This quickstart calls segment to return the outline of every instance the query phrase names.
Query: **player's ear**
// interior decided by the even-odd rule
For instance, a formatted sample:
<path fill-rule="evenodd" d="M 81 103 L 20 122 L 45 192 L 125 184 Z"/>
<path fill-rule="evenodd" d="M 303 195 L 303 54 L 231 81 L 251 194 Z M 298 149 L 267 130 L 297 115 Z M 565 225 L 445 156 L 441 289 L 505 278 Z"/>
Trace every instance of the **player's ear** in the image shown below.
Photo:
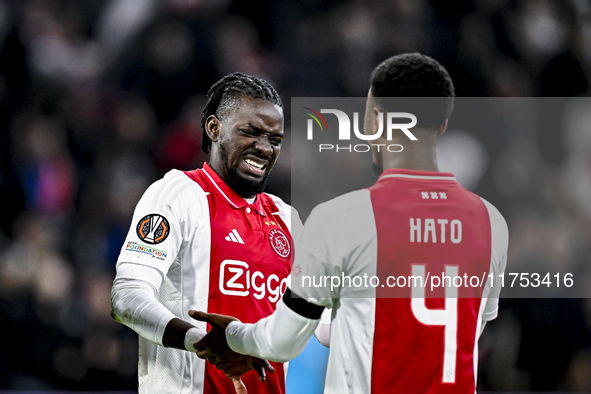
<path fill-rule="evenodd" d="M 444 133 L 446 129 L 448 124 L 448 120 L 446 119 L 441 125 L 440 127 L 437 135 L 439 136 L 443 134 Z"/>
<path fill-rule="evenodd" d="M 373 109 L 373 132 L 376 133 L 379 129 L 379 123 L 381 115 L 382 110 L 380 107 L 374 106 Z"/>
<path fill-rule="evenodd" d="M 210 115 L 206 120 L 205 125 L 205 131 L 207 134 L 211 141 L 216 142 L 218 141 L 220 132 L 220 122 L 218 118 L 214 115 Z"/>

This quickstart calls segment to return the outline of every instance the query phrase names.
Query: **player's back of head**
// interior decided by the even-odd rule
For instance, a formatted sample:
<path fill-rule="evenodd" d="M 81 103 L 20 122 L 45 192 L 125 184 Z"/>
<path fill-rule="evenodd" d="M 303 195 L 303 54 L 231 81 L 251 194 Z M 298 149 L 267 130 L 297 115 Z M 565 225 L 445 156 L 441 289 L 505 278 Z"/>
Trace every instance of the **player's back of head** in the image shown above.
<path fill-rule="evenodd" d="M 410 112 L 418 117 L 418 126 L 429 127 L 438 127 L 449 118 L 453 109 L 455 92 L 452 80 L 444 67 L 431 57 L 417 53 L 407 53 L 394 56 L 385 60 L 376 67 L 372 73 L 370 81 L 371 91 L 377 103 L 385 109 L 400 112 Z M 391 98 L 409 98 L 403 100 Z"/>
<path fill-rule="evenodd" d="M 209 116 L 214 115 L 221 119 L 238 105 L 240 105 L 240 98 L 245 97 L 258 98 L 266 100 L 283 108 L 282 102 L 278 94 L 269 82 L 261 78 L 237 72 L 225 76 L 211 86 L 207 94 L 208 100 L 203 110 L 203 116 L 201 120 L 201 126 L 203 130 L 201 145 L 203 153 L 209 153 L 212 142 L 205 131 L 206 120 Z"/>

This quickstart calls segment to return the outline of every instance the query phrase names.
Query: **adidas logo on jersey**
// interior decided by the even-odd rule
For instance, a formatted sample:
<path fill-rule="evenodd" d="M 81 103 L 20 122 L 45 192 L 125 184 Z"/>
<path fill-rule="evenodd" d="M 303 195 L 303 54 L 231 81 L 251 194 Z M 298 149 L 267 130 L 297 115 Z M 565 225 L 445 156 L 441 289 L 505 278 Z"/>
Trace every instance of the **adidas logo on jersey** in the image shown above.
<path fill-rule="evenodd" d="M 242 244 L 244 244 L 244 242 L 238 233 L 236 229 L 233 229 L 229 234 L 229 235 L 225 237 L 225 240 Z"/>

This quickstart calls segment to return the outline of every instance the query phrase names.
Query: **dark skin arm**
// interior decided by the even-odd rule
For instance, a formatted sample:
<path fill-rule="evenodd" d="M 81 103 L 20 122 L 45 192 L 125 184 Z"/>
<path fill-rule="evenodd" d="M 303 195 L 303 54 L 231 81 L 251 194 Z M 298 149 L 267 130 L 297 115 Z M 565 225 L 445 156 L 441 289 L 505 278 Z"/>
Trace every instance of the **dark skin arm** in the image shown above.
<path fill-rule="evenodd" d="M 207 359 L 216 366 L 231 362 L 232 360 L 240 355 L 232 351 L 227 344 L 225 334 L 225 329 L 231 321 L 240 321 L 233 317 L 216 314 L 211 314 L 193 310 L 189 312 L 191 317 L 197 320 L 206 322 L 210 324 L 212 329 L 207 335 L 198 342 L 195 346 L 198 351 L 197 353 L 200 358 Z"/>
<path fill-rule="evenodd" d="M 211 354 L 208 356 L 209 362 L 216 366 L 217 369 L 221 369 L 231 380 L 235 388 L 236 394 L 247 394 L 247 391 L 241 379 L 242 375 L 250 370 L 254 370 L 258 373 L 260 382 L 266 379 L 265 370 L 272 373 L 275 371 L 268 361 L 249 356 L 239 354 L 232 352 L 228 347 L 228 351 L 224 356 L 223 360 L 219 359 Z M 179 318 L 173 318 L 167 325 L 164 332 L 162 341 L 164 346 L 167 347 L 185 350 L 184 339 L 187 331 L 195 326 Z M 220 335 L 220 327 L 214 323 L 210 332 L 218 336 Z M 207 321 L 200 316 L 196 311 L 190 311 L 190 316 L 201 321 Z M 222 329 L 221 334 L 225 339 L 225 334 Z"/>
<path fill-rule="evenodd" d="M 185 350 L 184 342 L 185 334 L 189 329 L 194 327 L 193 325 L 178 318 L 175 318 L 170 321 L 166 327 L 163 335 L 162 342 L 165 347 L 169 347 L 178 349 Z"/>
<path fill-rule="evenodd" d="M 212 314 L 191 310 L 188 315 L 197 320 L 208 322 L 212 328 L 205 337 L 195 345 L 199 357 L 207 360 L 217 368 L 222 370 L 232 381 L 237 394 L 247 394 L 246 388 L 241 380 L 241 375 L 248 371 L 253 369 L 257 371 L 260 381 L 264 381 L 266 377 L 265 370 L 274 374 L 274 369 L 267 360 L 263 360 L 252 356 L 239 354 L 231 350 L 228 345 L 225 338 L 225 330 L 228 324 L 232 321 L 238 321 L 238 319 L 224 315 Z"/>

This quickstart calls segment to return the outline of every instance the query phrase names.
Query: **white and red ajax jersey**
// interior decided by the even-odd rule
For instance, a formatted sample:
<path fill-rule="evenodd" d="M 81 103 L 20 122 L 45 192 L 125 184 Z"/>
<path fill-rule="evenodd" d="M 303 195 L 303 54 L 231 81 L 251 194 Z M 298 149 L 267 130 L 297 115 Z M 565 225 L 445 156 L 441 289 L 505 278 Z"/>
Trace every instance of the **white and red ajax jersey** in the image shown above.
<path fill-rule="evenodd" d="M 492 295 L 489 277 L 504 272 L 508 242 L 507 226 L 499 211 L 489 203 L 461 187 L 450 173 L 427 172 L 398 169 L 385 170 L 373 187 L 344 195 L 315 208 L 306 222 L 294 263 L 291 289 L 310 302 L 332 308 L 330 352 L 324 393 L 391 393 L 449 394 L 475 393 L 478 351 L 477 343 L 483 323 L 497 316 L 498 295 Z M 418 277 L 423 279 L 422 286 L 410 285 Z M 455 277 L 455 286 L 447 285 Z M 330 278 L 322 284 L 320 277 Z"/>
<path fill-rule="evenodd" d="M 208 311 L 235 316 L 244 322 L 254 322 L 271 314 L 285 289 L 290 271 L 293 246 L 290 230 L 292 213 L 290 207 L 275 196 L 261 193 L 251 205 L 228 187 L 206 163 L 203 169 L 186 172 L 173 170 L 149 187 L 137 205 L 132 224 L 118 261 L 118 267 L 123 264 L 135 264 L 142 268 L 149 267 L 143 280 L 153 285 L 159 301 L 177 317 L 205 329 L 204 323 L 193 320 L 187 314 L 190 309 Z M 232 383 L 222 372 L 190 352 L 162 347 L 140 337 L 139 350 L 139 393 L 197 393 L 213 394 L 235 392 Z M 249 372 L 242 377 L 249 392 L 276 394 L 285 393 L 283 364 L 274 364 L 276 373 L 268 375 L 266 382 L 260 383 L 255 372 Z M 293 221 L 300 221 L 296 214 Z"/>

